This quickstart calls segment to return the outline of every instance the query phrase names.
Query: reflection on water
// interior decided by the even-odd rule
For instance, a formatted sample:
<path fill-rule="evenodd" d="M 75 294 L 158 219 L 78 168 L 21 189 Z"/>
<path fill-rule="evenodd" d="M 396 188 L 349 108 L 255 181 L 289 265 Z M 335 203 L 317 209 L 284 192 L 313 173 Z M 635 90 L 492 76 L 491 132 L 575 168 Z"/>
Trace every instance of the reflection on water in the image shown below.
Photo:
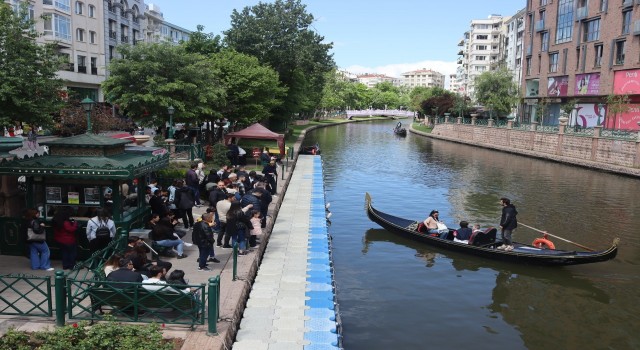
<path fill-rule="evenodd" d="M 640 309 L 636 292 L 640 286 L 640 239 L 636 229 L 640 224 L 640 180 L 441 141 L 428 139 L 409 134 L 406 139 L 396 138 L 392 132 L 393 122 L 352 124 L 320 129 L 310 134 L 305 143 L 319 142 L 323 150 L 325 186 L 333 215 L 330 230 L 333 240 L 338 296 L 344 323 L 345 349 L 402 349 L 472 347 L 476 349 L 608 348 L 615 349 L 640 348 L 640 337 L 635 330 Z M 464 219 L 483 226 L 496 225 L 500 215 L 499 197 L 510 197 L 517 206 L 521 222 L 597 249 L 607 248 L 615 236 L 622 241 L 617 259 L 606 263 L 560 268 L 520 266 L 441 250 L 391 234 L 367 219 L 363 206 L 364 192 L 370 192 L 380 210 L 403 217 L 421 220 L 434 208 L 450 227 Z M 514 234 L 520 242 L 532 241 L 539 233 L 522 227 Z M 571 245 L 555 240 L 556 247 L 570 249 Z"/>

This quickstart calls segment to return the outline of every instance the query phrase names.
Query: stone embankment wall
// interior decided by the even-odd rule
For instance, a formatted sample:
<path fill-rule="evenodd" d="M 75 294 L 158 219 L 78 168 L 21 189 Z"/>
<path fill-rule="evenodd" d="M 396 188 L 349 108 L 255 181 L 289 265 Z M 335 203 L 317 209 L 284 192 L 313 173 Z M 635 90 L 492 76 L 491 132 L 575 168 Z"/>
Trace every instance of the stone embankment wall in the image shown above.
<path fill-rule="evenodd" d="M 447 124 L 436 124 L 430 134 L 411 129 L 411 132 L 425 136 L 518 154 L 537 158 L 544 159 L 611 172 L 632 176 L 640 177 L 640 141 L 632 141 L 608 139 L 599 137 L 597 132 L 592 136 L 575 136 L 563 133 L 565 127 L 561 127 L 560 133 L 552 133 L 526 130 L 446 123 Z"/>

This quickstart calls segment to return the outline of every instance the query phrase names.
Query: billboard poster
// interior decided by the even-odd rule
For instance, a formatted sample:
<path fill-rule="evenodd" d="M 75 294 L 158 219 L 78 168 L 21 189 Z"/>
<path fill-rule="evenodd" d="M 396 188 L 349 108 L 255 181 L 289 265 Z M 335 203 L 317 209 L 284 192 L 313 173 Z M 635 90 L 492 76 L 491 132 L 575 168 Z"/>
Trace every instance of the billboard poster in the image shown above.
<path fill-rule="evenodd" d="M 582 95 L 599 95 L 600 73 L 590 73 L 588 74 L 576 74 L 575 79 L 575 89 L 574 94 L 575 96 Z"/>
<path fill-rule="evenodd" d="M 548 85 L 547 96 L 552 97 L 567 96 L 568 88 L 568 76 L 562 76 L 558 77 L 548 77 Z"/>
<path fill-rule="evenodd" d="M 525 96 L 528 97 L 534 96 L 538 96 L 539 92 L 539 80 L 537 79 L 533 79 L 529 80 L 526 80 L 526 91 Z"/>
<path fill-rule="evenodd" d="M 570 125 L 576 125 L 585 128 L 589 128 L 594 127 L 598 125 L 598 123 L 603 124 L 605 119 L 605 109 L 598 104 L 590 103 L 585 103 L 583 104 L 576 104 L 576 111 L 575 116 L 571 121 Z"/>
<path fill-rule="evenodd" d="M 614 94 L 640 94 L 640 69 L 634 69 L 630 70 L 616 71 L 614 75 L 614 85 L 613 90 Z"/>
<path fill-rule="evenodd" d="M 637 123 L 640 122 L 640 104 L 628 104 L 625 112 L 622 112 L 614 116 L 610 116 L 610 118 L 607 122 L 606 127 L 610 129 L 627 130 L 640 130 L 640 129 Z"/>

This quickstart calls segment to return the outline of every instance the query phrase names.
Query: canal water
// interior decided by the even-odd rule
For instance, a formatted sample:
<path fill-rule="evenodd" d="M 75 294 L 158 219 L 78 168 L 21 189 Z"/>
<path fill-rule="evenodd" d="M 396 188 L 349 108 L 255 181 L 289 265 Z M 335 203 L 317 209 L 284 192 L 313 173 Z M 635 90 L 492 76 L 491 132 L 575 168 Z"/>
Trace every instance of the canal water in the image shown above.
<path fill-rule="evenodd" d="M 320 143 L 324 165 L 326 196 L 332 213 L 330 231 L 333 238 L 333 253 L 340 309 L 344 328 L 344 347 L 349 350 L 396 349 L 640 349 L 640 231 L 640 180 L 408 134 L 406 138 L 396 137 L 392 131 L 396 121 L 356 123 L 320 129 L 308 134 L 305 144 Z M 499 197 L 510 197 L 519 212 L 518 221 L 599 250 L 609 247 L 616 236 L 621 239 L 618 257 L 611 261 L 587 265 L 564 267 L 523 266 L 444 251 L 393 235 L 368 219 L 364 209 L 365 192 L 370 192 L 375 208 L 398 216 L 422 220 L 435 208 L 448 226 L 455 228 L 462 219 L 484 226 L 497 225 L 501 211 Z M 517 241 L 530 242 L 540 235 L 534 231 L 520 226 L 513 236 Z M 556 239 L 556 248 L 576 249 Z"/>

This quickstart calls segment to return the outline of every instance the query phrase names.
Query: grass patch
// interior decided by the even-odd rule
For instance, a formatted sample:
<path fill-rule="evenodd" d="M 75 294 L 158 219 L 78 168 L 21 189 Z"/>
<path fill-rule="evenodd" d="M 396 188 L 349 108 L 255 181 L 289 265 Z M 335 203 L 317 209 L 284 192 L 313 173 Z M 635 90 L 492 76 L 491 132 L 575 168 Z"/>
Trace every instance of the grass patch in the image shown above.
<path fill-rule="evenodd" d="M 412 123 L 412 128 L 418 131 L 429 133 L 431 133 L 431 132 L 433 128 L 425 126 L 424 124 L 418 123 Z"/>

